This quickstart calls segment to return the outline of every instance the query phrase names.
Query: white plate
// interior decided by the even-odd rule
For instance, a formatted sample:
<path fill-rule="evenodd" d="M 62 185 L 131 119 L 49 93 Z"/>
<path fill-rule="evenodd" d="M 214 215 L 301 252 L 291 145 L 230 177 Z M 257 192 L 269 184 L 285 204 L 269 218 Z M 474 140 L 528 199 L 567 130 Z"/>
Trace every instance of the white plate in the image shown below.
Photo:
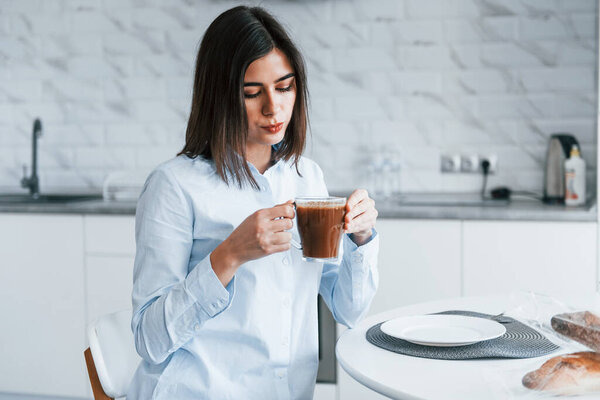
<path fill-rule="evenodd" d="M 461 346 L 495 338 L 501 336 L 506 332 L 506 328 L 501 324 L 490 319 L 457 315 L 420 315 L 418 316 L 409 316 L 396 318 L 383 323 L 380 327 L 383 332 L 391 336 L 417 344 L 429 346 L 447 347 L 454 346 Z"/>

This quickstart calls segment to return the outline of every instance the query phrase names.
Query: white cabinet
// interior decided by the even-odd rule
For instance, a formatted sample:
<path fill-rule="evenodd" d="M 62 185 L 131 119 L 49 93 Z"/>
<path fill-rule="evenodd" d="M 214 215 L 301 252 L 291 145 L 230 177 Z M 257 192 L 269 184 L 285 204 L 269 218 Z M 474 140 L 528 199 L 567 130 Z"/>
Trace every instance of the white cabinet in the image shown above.
<path fill-rule="evenodd" d="M 378 264 L 379 274 L 379 287 L 369 311 L 369 315 L 406 305 L 449 297 L 456 297 L 461 295 L 461 222 L 448 220 L 423 220 L 386 219 L 378 220 L 376 228 L 380 239 L 380 247 Z M 345 372 L 338 363 L 339 400 L 377 400 L 386 398 L 358 383 Z M 338 324 L 338 332 L 342 332 L 345 328 Z"/>
<path fill-rule="evenodd" d="M 119 256 L 117 255 L 131 256 L 135 256 L 135 216 L 128 216 L 87 215 L 84 217 L 85 229 L 86 254 Z"/>
<path fill-rule="evenodd" d="M 135 251 L 135 220 L 133 216 L 84 216 L 85 231 L 86 265 L 86 274 L 87 324 L 102 315 L 131 308 L 131 297 L 133 278 L 133 270 Z"/>
<path fill-rule="evenodd" d="M 461 222 L 446 220 L 424 220 L 387 219 L 378 221 L 376 226 L 380 239 L 380 248 L 378 264 L 379 274 L 379 287 L 370 309 L 370 315 L 401 306 L 448 297 L 460 296 L 461 284 Z"/>
<path fill-rule="evenodd" d="M 87 307 L 87 322 L 88 324 L 104 314 L 112 313 L 118 311 L 131 308 L 132 276 L 134 257 L 112 256 L 88 256 L 86 257 Z"/>
<path fill-rule="evenodd" d="M 596 290 L 597 246 L 597 223 L 547 222 L 464 221 L 463 226 L 463 245 L 464 295 L 477 295 L 509 292 L 515 290 L 526 290 L 545 294 L 568 301 L 592 294 Z"/>
<path fill-rule="evenodd" d="M 2 286 L 0 293 L 0 355 L 0 391 L 63 396 L 81 396 L 86 394 L 88 384 L 83 353 L 85 337 L 83 226 L 83 216 L 10 214 L 0 214 L 0 282 Z"/>
<path fill-rule="evenodd" d="M 312 400 L 336 400 L 337 398 L 336 385 L 334 384 L 318 383 L 320 384 L 316 384 L 315 389 Z"/>
<path fill-rule="evenodd" d="M 83 217 L 84 227 L 86 310 L 86 326 L 102 315 L 131 308 L 131 298 L 135 249 L 135 218 L 131 216 L 87 215 Z M 89 345 L 86 338 L 85 347 Z M 86 396 L 91 397 L 89 390 Z"/>
<path fill-rule="evenodd" d="M 0 332 L 0 392 L 9 392 L 61 396 L 89 397 L 91 393 L 83 353 L 88 345 L 86 331 L 88 323 L 101 315 L 131 307 L 132 272 L 135 249 L 134 217 L 28 214 L 0 214 L 0 280 L 2 287 L 0 294 L 0 318 L 2 325 Z"/>

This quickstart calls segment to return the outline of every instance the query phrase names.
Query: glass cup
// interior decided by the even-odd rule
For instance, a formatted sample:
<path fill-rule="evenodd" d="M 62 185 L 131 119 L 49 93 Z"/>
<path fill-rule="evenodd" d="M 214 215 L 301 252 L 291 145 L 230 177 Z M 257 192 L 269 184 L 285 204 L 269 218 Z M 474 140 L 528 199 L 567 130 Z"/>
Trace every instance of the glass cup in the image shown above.
<path fill-rule="evenodd" d="M 338 259 L 339 249 L 343 231 L 346 203 L 346 197 L 297 197 L 295 201 L 296 218 L 298 231 L 300 235 L 301 245 L 292 239 L 292 245 L 302 251 L 303 260 L 313 262 L 336 262 Z"/>

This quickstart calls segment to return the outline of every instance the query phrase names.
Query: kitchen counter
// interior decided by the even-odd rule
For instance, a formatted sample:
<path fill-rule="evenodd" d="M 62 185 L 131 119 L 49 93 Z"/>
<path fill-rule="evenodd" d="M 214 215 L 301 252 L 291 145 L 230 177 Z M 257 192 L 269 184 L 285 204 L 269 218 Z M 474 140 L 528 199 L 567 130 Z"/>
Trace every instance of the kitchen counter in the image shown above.
<path fill-rule="evenodd" d="M 595 198 L 590 198 L 583 207 L 567 207 L 563 205 L 550 205 L 534 199 L 492 200 L 481 202 L 459 201 L 452 203 L 448 200 L 436 201 L 432 199 L 421 202 L 415 201 L 405 201 L 376 199 L 376 207 L 379 212 L 379 218 L 431 219 L 489 220 L 541 221 L 586 221 L 593 222 L 597 221 L 597 208 Z"/>
<path fill-rule="evenodd" d="M 529 199 L 516 199 L 511 201 L 497 200 L 481 201 L 475 194 L 449 194 L 407 194 L 387 199 L 375 199 L 380 218 L 417 219 L 449 219 L 472 220 L 567 221 L 584 221 L 595 222 L 597 218 L 597 208 L 595 198 L 589 198 L 585 206 L 577 207 L 567 207 L 563 205 L 547 205 L 537 200 Z M 135 215 L 136 201 L 109 201 L 95 200 L 55 204 L 0 204 L 0 213 L 27 213 Z"/>
<path fill-rule="evenodd" d="M 136 201 L 113 201 L 91 200 L 89 201 L 81 201 L 65 203 L 40 203 L 38 204 L 26 203 L 0 204 L 0 213 L 36 213 L 59 214 L 100 214 L 123 215 L 135 215 Z"/>

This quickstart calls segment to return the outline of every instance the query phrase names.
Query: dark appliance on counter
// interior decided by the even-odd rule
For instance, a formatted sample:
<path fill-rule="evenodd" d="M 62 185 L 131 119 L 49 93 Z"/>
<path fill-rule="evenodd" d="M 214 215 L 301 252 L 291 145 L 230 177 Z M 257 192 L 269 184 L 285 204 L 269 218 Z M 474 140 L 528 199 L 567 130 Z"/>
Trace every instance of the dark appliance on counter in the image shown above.
<path fill-rule="evenodd" d="M 564 203 L 565 191 L 565 174 L 564 165 L 565 161 L 569 156 L 571 149 L 574 144 L 579 147 L 578 141 L 573 135 L 565 133 L 558 133 L 551 136 L 549 142 L 547 152 L 544 179 L 544 189 L 543 202 L 550 204 L 555 204 Z"/>

